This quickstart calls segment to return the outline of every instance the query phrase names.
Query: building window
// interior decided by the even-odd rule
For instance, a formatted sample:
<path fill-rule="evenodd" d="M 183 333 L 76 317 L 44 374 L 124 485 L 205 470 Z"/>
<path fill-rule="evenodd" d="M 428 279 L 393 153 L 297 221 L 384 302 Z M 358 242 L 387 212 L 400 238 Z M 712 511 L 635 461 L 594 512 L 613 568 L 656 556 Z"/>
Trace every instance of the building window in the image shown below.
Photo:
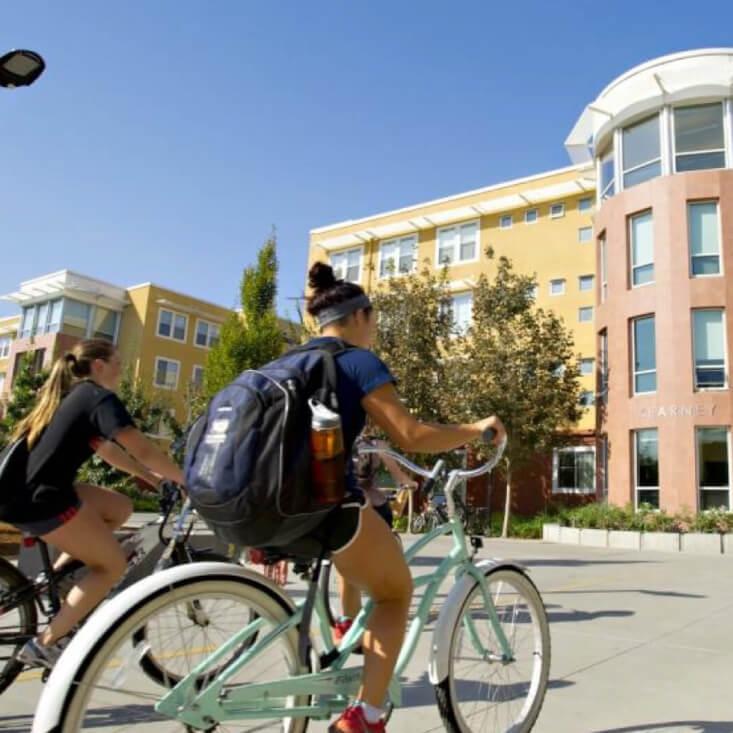
<path fill-rule="evenodd" d="M 579 308 L 578 313 L 578 321 L 582 323 L 588 322 L 592 322 L 593 318 L 593 306 L 587 306 Z"/>
<path fill-rule="evenodd" d="M 691 263 L 690 270 L 693 277 L 713 275 L 719 275 L 721 271 L 720 248 L 720 234 L 717 202 L 699 202 L 688 204 L 688 227 Z"/>
<path fill-rule="evenodd" d="M 63 299 L 56 299 L 58 300 L 51 301 L 48 320 L 45 331 L 48 333 L 57 333 L 61 328 L 63 308 Z"/>
<path fill-rule="evenodd" d="M 655 392 L 657 388 L 655 330 L 655 318 L 654 315 L 633 319 L 632 324 L 633 357 L 634 373 L 634 394 L 643 394 Z"/>
<path fill-rule="evenodd" d="M 594 275 L 583 275 L 579 277 L 579 291 L 592 291 L 594 286 Z"/>
<path fill-rule="evenodd" d="M 557 203 L 551 205 L 550 212 L 550 218 L 555 219 L 564 217 L 565 213 L 565 203 Z"/>
<path fill-rule="evenodd" d="M 536 284 L 531 287 L 529 292 L 529 296 L 531 300 L 536 301 L 539 293 L 539 286 Z"/>
<path fill-rule="evenodd" d="M 583 212 L 591 210 L 593 206 L 593 201 L 591 197 L 585 197 L 578 200 L 578 211 Z"/>
<path fill-rule="evenodd" d="M 99 306 L 95 306 L 93 314 L 92 321 L 91 337 L 109 340 L 114 342 L 116 334 L 119 315 L 117 312 Z"/>
<path fill-rule="evenodd" d="M 538 218 L 538 209 L 534 208 L 526 211 L 524 218 L 526 224 L 532 224 L 537 222 Z"/>
<path fill-rule="evenodd" d="M 351 282 L 358 283 L 360 279 L 360 269 L 362 253 L 361 248 L 342 252 L 333 253 L 330 257 L 330 263 L 334 271 L 336 279 L 343 279 Z"/>
<path fill-rule="evenodd" d="M 550 281 L 550 295 L 555 296 L 562 295 L 565 293 L 565 289 L 566 279 L 554 279 Z"/>
<path fill-rule="evenodd" d="M 196 328 L 195 345 L 204 348 L 210 348 L 214 346 L 218 343 L 220 335 L 220 330 L 218 325 L 199 319 L 197 322 Z"/>
<path fill-rule="evenodd" d="M 658 443 L 658 433 L 657 428 L 634 431 L 635 488 L 637 510 L 643 503 L 659 510 L 659 466 Z"/>
<path fill-rule="evenodd" d="M 510 229 L 513 224 L 513 219 L 512 215 L 502 215 L 499 221 L 499 225 L 501 229 Z"/>
<path fill-rule="evenodd" d="M 651 211 L 630 217 L 629 223 L 631 259 L 631 282 L 633 287 L 654 283 L 654 254 L 653 231 L 653 221 Z"/>
<path fill-rule="evenodd" d="M 595 493 L 595 451 L 593 447 L 583 447 L 553 449 L 553 493 Z"/>
<path fill-rule="evenodd" d="M 4 372 L 0 372 L 0 394 L 1 394 L 5 391 L 6 373 Z"/>
<path fill-rule="evenodd" d="M 722 102 L 674 109 L 675 172 L 681 172 L 704 169 L 725 168 L 725 152 L 723 110 Z"/>
<path fill-rule="evenodd" d="M 599 238 L 599 255 L 600 263 L 601 285 L 601 303 L 606 302 L 608 288 L 607 277 L 607 246 L 605 234 Z"/>
<path fill-rule="evenodd" d="M 609 474 L 608 451 L 609 453 L 608 438 L 607 434 L 600 437 L 600 453 L 599 464 L 602 492 L 604 498 L 608 496 L 609 478 Z"/>
<path fill-rule="evenodd" d="M 196 391 L 200 391 L 203 387 L 204 379 L 204 367 L 199 365 L 194 365 L 192 373 L 192 377 L 191 384 L 192 388 Z"/>
<path fill-rule="evenodd" d="M 585 390 L 581 392 L 579 400 L 579 404 L 584 407 L 590 407 L 594 405 L 595 401 L 594 392 Z"/>
<path fill-rule="evenodd" d="M 599 334 L 600 346 L 599 350 L 600 366 L 600 389 L 599 394 L 602 401 L 606 400 L 608 388 L 608 343 L 607 330 L 603 329 Z"/>
<path fill-rule="evenodd" d="M 693 313 L 693 331 L 695 382 L 695 388 L 699 390 L 725 388 L 727 384 L 726 354 L 724 317 L 722 309 L 695 309 Z"/>
<path fill-rule="evenodd" d="M 611 197 L 615 194 L 615 160 L 614 155 L 613 146 L 612 144 L 608 152 L 601 156 L 600 161 L 600 196 L 601 200 Z"/>
<path fill-rule="evenodd" d="M 699 509 L 704 510 L 722 508 L 726 510 L 730 510 L 729 461 L 729 431 L 727 427 L 696 428 L 699 501 Z"/>
<path fill-rule="evenodd" d="M 417 245 L 417 236 L 409 236 L 407 237 L 397 238 L 383 242 L 380 244 L 380 255 L 379 274 L 380 278 L 388 277 L 397 273 L 402 274 L 409 273 L 414 270 L 415 260 L 415 252 Z"/>
<path fill-rule="evenodd" d="M 12 340 L 9 336 L 0 336 L 0 359 L 5 359 L 9 357 Z"/>
<path fill-rule="evenodd" d="M 469 292 L 455 295 L 450 299 L 450 311 L 454 333 L 461 335 L 465 335 L 472 323 L 473 294 Z"/>
<path fill-rule="evenodd" d="M 625 189 L 661 175 L 660 130 L 660 115 L 655 115 L 624 129 L 622 133 L 623 167 L 623 185 Z"/>
<path fill-rule="evenodd" d="M 437 230 L 437 243 L 438 251 L 437 260 L 439 265 L 474 261 L 478 259 L 478 235 L 479 229 L 478 222 L 472 222 L 461 225 L 448 227 Z"/>
<path fill-rule="evenodd" d="M 164 309 L 159 309 L 159 315 L 157 333 L 159 337 L 170 339 L 182 342 L 186 342 L 187 322 L 187 316 Z"/>
<path fill-rule="evenodd" d="M 19 334 L 19 338 L 29 338 L 33 335 L 35 319 L 35 306 L 25 306 L 23 309 Z"/>
<path fill-rule="evenodd" d="M 578 241 L 581 243 L 586 243 L 592 241 L 593 236 L 593 232 L 592 227 L 583 227 L 578 229 Z"/>
<path fill-rule="evenodd" d="M 585 376 L 592 375 L 594 370 L 595 358 L 582 358 L 580 361 L 580 373 Z"/>
<path fill-rule="evenodd" d="M 70 299 L 65 299 L 63 311 L 63 333 L 82 339 L 87 337 L 88 328 L 90 319 L 91 307 L 89 304 Z"/>
<path fill-rule="evenodd" d="M 177 389 L 180 369 L 180 362 L 166 358 L 156 357 L 155 364 L 155 370 L 154 385 L 159 388 L 173 390 Z"/>

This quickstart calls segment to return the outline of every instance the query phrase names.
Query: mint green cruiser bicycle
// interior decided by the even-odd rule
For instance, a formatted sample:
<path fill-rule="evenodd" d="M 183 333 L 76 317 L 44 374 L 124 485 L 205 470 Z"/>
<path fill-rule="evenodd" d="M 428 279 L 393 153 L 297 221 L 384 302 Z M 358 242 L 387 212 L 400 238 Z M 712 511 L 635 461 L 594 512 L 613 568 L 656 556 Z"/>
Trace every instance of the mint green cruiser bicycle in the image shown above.
<path fill-rule="evenodd" d="M 324 599 L 317 589 L 321 561 L 293 557 L 308 582 L 306 595 L 297 602 L 282 589 L 253 571 L 232 564 L 198 563 L 168 569 L 139 582 L 98 609 L 67 648 L 44 689 L 33 723 L 32 733 L 68 733 L 95 729 L 162 731 L 274 731 L 304 733 L 310 719 L 325 719 L 343 710 L 356 693 L 362 676 L 361 657 L 354 656 L 373 606 L 368 601 L 339 646 L 334 648 Z M 430 611 L 444 582 L 455 578 L 437 618 L 429 648 L 428 675 L 444 725 L 449 732 L 530 732 L 543 704 L 550 667 L 550 637 L 546 613 L 538 591 L 522 566 L 503 560 L 475 560 L 482 541 L 477 537 L 467 538 L 456 514 L 460 482 L 489 472 L 498 463 L 505 447 L 502 443 L 492 460 L 476 470 L 446 472 L 442 460 L 429 472 L 391 451 L 384 452 L 409 470 L 424 477 L 428 488 L 444 478 L 449 520 L 413 544 L 405 553 L 408 563 L 439 537 L 451 536 L 452 548 L 433 572 L 415 578 L 416 592 L 423 589 L 403 644 L 389 692 L 390 708 L 401 705 L 401 678 L 430 619 Z M 166 680 L 152 678 L 139 666 L 152 642 L 165 659 Z"/>

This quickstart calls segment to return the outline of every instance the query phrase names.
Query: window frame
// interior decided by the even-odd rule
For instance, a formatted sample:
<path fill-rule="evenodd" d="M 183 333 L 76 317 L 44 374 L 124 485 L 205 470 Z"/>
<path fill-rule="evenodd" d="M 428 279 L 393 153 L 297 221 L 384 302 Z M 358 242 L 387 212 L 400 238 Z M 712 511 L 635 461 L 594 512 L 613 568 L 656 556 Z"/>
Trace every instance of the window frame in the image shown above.
<path fill-rule="evenodd" d="M 670 169 L 673 174 L 699 171 L 704 170 L 725 170 L 729 165 L 729 154 L 726 143 L 728 138 L 726 131 L 727 113 L 726 115 L 727 99 L 704 101 L 691 104 L 682 104 L 670 106 L 671 114 L 670 132 L 671 152 Z M 719 105 L 721 109 L 721 124 L 723 135 L 723 149 L 708 149 L 685 153 L 677 153 L 676 118 L 677 111 L 681 109 L 690 109 L 696 107 L 714 106 Z M 692 157 L 700 155 L 723 152 L 723 166 L 714 168 L 700 168 L 678 171 L 677 162 L 678 157 Z"/>
<path fill-rule="evenodd" d="M 533 225 L 538 223 L 539 219 L 539 207 L 533 207 L 525 210 L 523 219 L 526 225 Z M 532 211 L 535 215 L 535 218 L 531 220 L 527 219 Z"/>
<path fill-rule="evenodd" d="M 597 476 L 596 451 L 595 446 L 590 445 L 586 446 L 570 446 L 553 449 L 552 486 L 552 494 L 565 494 L 592 495 L 596 493 L 597 483 Z M 591 489 L 581 488 L 577 486 L 570 488 L 559 488 L 559 465 L 561 453 L 591 453 L 593 457 L 593 485 Z M 574 466 L 575 479 L 574 483 L 578 484 L 577 477 L 577 462 Z"/>
<path fill-rule="evenodd" d="M 557 219 L 564 218 L 566 211 L 566 206 L 564 202 L 558 202 L 550 205 L 549 213 L 552 220 Z M 559 213 L 554 213 L 554 209 L 559 208 Z"/>
<path fill-rule="evenodd" d="M 511 214 L 500 215 L 499 222 L 499 229 L 503 230 L 507 230 L 513 228 L 513 215 Z M 509 221 L 508 225 L 504 224 L 505 220 Z"/>
<path fill-rule="evenodd" d="M 693 392 L 717 392 L 729 390 L 728 355 L 727 330 L 727 316 L 725 307 L 702 307 L 702 308 L 691 308 L 691 331 L 692 353 L 693 381 Z M 698 385 L 698 369 L 695 348 L 695 314 L 699 312 L 721 312 L 723 343 L 723 367 L 724 381 L 723 386 L 707 387 Z"/>
<path fill-rule="evenodd" d="M 581 376 L 593 376 L 595 369 L 595 357 L 582 357 L 579 361 L 580 372 Z M 590 371 L 586 372 L 583 371 L 583 366 L 584 362 L 586 365 L 590 362 Z"/>
<path fill-rule="evenodd" d="M 216 328 L 220 338 L 221 332 L 221 324 L 216 323 L 204 318 L 196 318 L 196 326 L 194 332 L 193 344 L 195 348 L 206 350 L 212 349 L 210 332 L 212 326 Z M 198 330 L 201 323 L 204 323 L 208 326 L 206 338 L 207 343 L 204 346 L 197 343 Z"/>
<path fill-rule="evenodd" d="M 595 317 L 594 306 L 580 306 L 578 309 L 578 323 L 593 323 Z M 583 319 L 580 313 L 590 311 L 591 317 L 588 319 Z"/>
<path fill-rule="evenodd" d="M 657 491 L 657 505 L 656 510 L 661 509 L 661 493 L 659 477 L 661 464 L 659 446 L 659 431 L 657 427 L 648 427 L 631 430 L 633 444 L 632 448 L 633 454 L 634 507 L 637 511 L 639 507 L 639 491 Z M 639 484 L 638 437 L 640 433 L 653 431 L 656 435 L 657 467 L 658 480 L 656 486 L 644 486 L 640 488 Z"/>
<path fill-rule="evenodd" d="M 687 231 L 689 262 L 689 277 L 694 279 L 720 277 L 724 276 L 723 239 L 720 210 L 720 203 L 718 199 L 687 200 Z M 693 263 L 695 257 L 709 257 L 712 255 L 693 255 L 692 250 L 691 223 L 692 223 L 691 210 L 694 205 L 715 204 L 716 210 L 717 237 L 718 253 L 717 251 L 718 265 L 718 273 L 704 274 L 694 274 Z"/>
<path fill-rule="evenodd" d="M 598 356 L 599 362 L 599 394 L 602 401 L 606 402 L 609 387 L 608 382 L 608 334 L 607 327 L 598 332 L 599 344 L 599 352 Z"/>
<path fill-rule="evenodd" d="M 627 218 L 627 230 L 628 252 L 629 271 L 628 276 L 630 289 L 636 289 L 656 284 L 655 252 L 654 219 L 652 209 L 647 209 L 629 215 Z M 650 218 L 652 235 L 652 258 L 650 262 L 638 263 L 634 264 L 634 229 L 633 224 L 634 220 L 647 216 Z M 634 277 L 635 271 L 650 266 L 652 269 L 652 278 L 650 281 L 637 284 L 634 281 Z"/>
<path fill-rule="evenodd" d="M 337 279 L 344 279 L 348 282 L 353 282 L 357 284 L 361 282 L 363 273 L 364 247 L 358 246 L 329 252 L 329 264 L 334 269 L 334 273 Z M 348 255 L 357 252 L 359 253 L 358 276 L 357 280 L 348 280 L 347 276 L 349 267 L 348 264 Z M 334 257 L 345 257 L 345 265 L 343 275 L 341 277 L 337 271 L 337 266 L 334 262 Z"/>
<path fill-rule="evenodd" d="M 437 268 L 447 267 L 451 267 L 479 262 L 481 249 L 481 223 L 480 218 L 477 218 L 448 225 L 437 227 L 435 235 L 435 262 Z M 475 256 L 470 259 L 459 259 L 461 246 L 460 235 L 461 227 L 467 226 L 476 224 Z M 453 251 L 454 258 L 449 262 L 443 264 L 440 260 L 440 234 L 453 229 L 458 229 L 458 239 Z"/>
<path fill-rule="evenodd" d="M 578 243 L 582 244 L 586 244 L 593 241 L 593 226 L 586 226 L 584 227 L 578 227 Z M 587 239 L 583 239 L 581 233 L 586 231 L 590 233 Z"/>
<path fill-rule="evenodd" d="M 549 287 L 548 292 L 551 297 L 558 297 L 566 294 L 566 278 L 554 278 L 549 281 Z M 562 287 L 562 291 L 558 293 L 553 292 L 553 283 L 561 283 Z"/>
<path fill-rule="evenodd" d="M 5 335 L 0 335 L 0 359 L 5 359 L 9 358 L 13 340 L 12 336 Z"/>
<path fill-rule="evenodd" d="M 451 326 L 451 338 L 461 336 L 465 336 L 468 331 L 473 325 L 473 311 L 474 297 L 473 290 L 465 290 L 449 294 L 450 302 Z M 458 329 L 455 318 L 455 311 L 454 302 L 457 298 L 469 296 L 471 301 L 471 316 L 468 324 L 465 330 Z"/>
<path fill-rule="evenodd" d="M 639 396 L 646 396 L 656 394 L 658 390 L 658 381 L 656 355 L 656 317 L 654 313 L 636 316 L 630 319 L 631 363 L 631 379 L 632 397 Z M 636 371 L 636 351 L 637 349 L 635 324 L 640 321 L 650 319 L 654 321 L 654 369 Z M 651 374 L 654 374 L 655 387 L 654 390 L 644 391 L 637 391 L 637 376 Z"/>
<path fill-rule="evenodd" d="M 579 212 L 586 212 L 584 211 L 592 210 L 594 205 L 592 196 L 579 198 L 577 206 Z"/>
<path fill-rule="evenodd" d="M 199 389 L 203 387 L 203 382 L 205 370 L 205 366 L 198 364 L 194 364 L 192 367 L 191 380 L 191 384 L 193 388 Z M 201 381 L 200 385 L 197 386 L 195 376 L 199 370 L 202 374 Z"/>
<path fill-rule="evenodd" d="M 177 391 L 179 386 L 181 371 L 181 361 L 168 357 L 160 356 L 156 356 L 154 362 L 153 385 L 156 389 L 160 389 L 168 391 Z M 158 368 L 159 361 L 163 361 L 176 364 L 177 365 L 175 386 L 161 385 L 157 382 Z"/>
<path fill-rule="evenodd" d="M 186 344 L 188 339 L 189 316 L 187 314 L 174 310 L 170 308 L 161 306 L 158 310 L 158 317 L 156 327 L 156 336 L 159 338 L 175 342 L 176 343 Z M 160 327 L 163 312 L 171 313 L 173 317 L 171 324 L 171 334 L 167 336 L 160 333 Z M 174 336 L 175 332 L 175 316 L 180 316 L 185 319 L 184 334 L 183 339 L 179 339 Z"/>
<path fill-rule="evenodd" d="M 600 261 L 599 265 L 600 273 L 600 302 L 605 303 L 607 299 L 608 291 L 607 253 L 607 244 L 606 233 L 605 231 L 598 237 L 599 253 L 599 257 Z"/>
<path fill-rule="evenodd" d="M 379 246 L 377 268 L 377 278 L 381 280 L 385 280 L 391 277 L 399 277 L 416 272 L 417 262 L 417 251 L 419 239 L 417 234 L 408 234 L 380 241 Z M 400 247 L 403 241 L 412 240 L 412 265 L 409 271 L 405 272 L 399 271 L 399 262 L 401 258 L 401 252 Z M 391 245 L 396 245 L 397 249 L 396 256 L 396 267 L 393 271 L 382 274 L 383 252 L 384 248 Z"/>
<path fill-rule="evenodd" d="M 618 143 L 619 152 L 618 161 L 619 165 L 616 169 L 616 177 L 619 177 L 621 185 L 618 187 L 619 191 L 623 191 L 662 176 L 664 165 L 663 144 L 662 109 L 651 114 L 627 123 L 618 129 L 620 133 Z M 624 166 L 624 146 L 623 137 L 626 130 L 639 126 L 649 121 L 655 117 L 657 121 L 657 128 L 659 145 L 657 157 L 648 159 L 642 163 L 633 166 L 627 169 Z M 650 166 L 655 163 L 659 163 L 659 173 L 644 180 L 630 185 L 626 185 L 626 176 L 644 168 Z"/>
<path fill-rule="evenodd" d="M 578 275 L 578 288 L 579 292 L 593 292 L 595 285 L 595 274 L 586 274 L 584 275 Z M 590 281 L 590 287 L 583 288 L 582 286 L 583 281 Z"/>
<path fill-rule="evenodd" d="M 703 491 L 722 491 L 727 489 L 728 495 L 728 505 L 727 510 L 731 512 L 731 479 L 730 475 L 731 467 L 731 428 L 727 425 L 696 425 L 694 430 L 695 436 L 696 470 L 697 506 L 698 512 L 707 511 L 711 511 L 711 509 L 703 509 L 701 500 Z M 702 487 L 702 463 L 700 434 L 704 431 L 712 429 L 717 430 L 724 429 L 726 433 L 726 444 L 728 471 L 728 487 Z"/>

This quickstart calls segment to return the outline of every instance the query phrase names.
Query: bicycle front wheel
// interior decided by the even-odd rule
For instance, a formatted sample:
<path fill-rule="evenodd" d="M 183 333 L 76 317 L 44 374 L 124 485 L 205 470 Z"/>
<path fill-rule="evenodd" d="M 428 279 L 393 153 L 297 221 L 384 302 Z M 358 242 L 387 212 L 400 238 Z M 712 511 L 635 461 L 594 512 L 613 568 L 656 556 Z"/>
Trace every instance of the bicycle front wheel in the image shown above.
<path fill-rule="evenodd" d="M 98 730 L 101 721 L 109 721 L 116 731 L 131 731 L 137 728 L 150 732 L 187 731 L 187 727 L 156 712 L 153 706 L 166 694 L 172 681 L 165 679 L 165 674 L 170 673 L 178 679 L 189 673 L 238 631 L 245 627 L 254 612 L 265 621 L 258 633 L 266 635 L 287 618 L 291 612 L 253 583 L 233 578 L 204 579 L 194 576 L 150 596 L 129 610 L 114 627 L 107 631 L 80 666 L 80 672 L 68 691 L 61 733 Z M 225 688 L 283 678 L 301 673 L 297 650 L 297 636 L 292 632 L 280 636 L 232 677 Z M 278 731 L 282 733 L 303 733 L 307 727 L 307 718 L 288 718 L 221 722 L 210 729 L 220 731 Z M 214 668 L 202 668 L 197 687 L 202 688 L 241 653 L 241 649 L 234 649 L 227 660 L 217 662 Z M 164 679 L 156 680 L 139 663 L 148 656 L 152 636 L 156 639 L 155 659 L 166 663 L 158 667 Z M 309 704 L 308 697 L 288 698 L 288 707 Z M 191 627 L 191 609 L 199 615 L 198 622 Z M 145 633 L 141 643 L 139 633 L 143 628 Z"/>
<path fill-rule="evenodd" d="M 439 709 L 447 730 L 453 733 L 525 733 L 532 729 L 543 703 L 548 681 L 550 664 L 550 638 L 547 617 L 540 595 L 531 580 L 520 571 L 509 568 L 501 568 L 487 573 L 488 592 L 496 612 L 495 625 L 477 582 L 466 596 L 451 635 L 449 669 L 447 677 L 435 689 Z M 509 644 L 509 657 L 504 653 L 497 629 L 498 625 Z"/>

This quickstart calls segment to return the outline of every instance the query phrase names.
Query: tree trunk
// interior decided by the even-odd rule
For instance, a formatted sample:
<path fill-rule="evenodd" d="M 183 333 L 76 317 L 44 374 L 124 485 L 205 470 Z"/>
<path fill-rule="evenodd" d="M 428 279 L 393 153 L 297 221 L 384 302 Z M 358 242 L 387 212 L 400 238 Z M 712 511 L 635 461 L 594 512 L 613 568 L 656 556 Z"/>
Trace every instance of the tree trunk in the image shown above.
<path fill-rule="evenodd" d="M 511 466 L 510 461 L 506 458 L 506 490 L 504 515 L 501 538 L 507 538 L 508 536 L 509 523 L 511 508 Z"/>

